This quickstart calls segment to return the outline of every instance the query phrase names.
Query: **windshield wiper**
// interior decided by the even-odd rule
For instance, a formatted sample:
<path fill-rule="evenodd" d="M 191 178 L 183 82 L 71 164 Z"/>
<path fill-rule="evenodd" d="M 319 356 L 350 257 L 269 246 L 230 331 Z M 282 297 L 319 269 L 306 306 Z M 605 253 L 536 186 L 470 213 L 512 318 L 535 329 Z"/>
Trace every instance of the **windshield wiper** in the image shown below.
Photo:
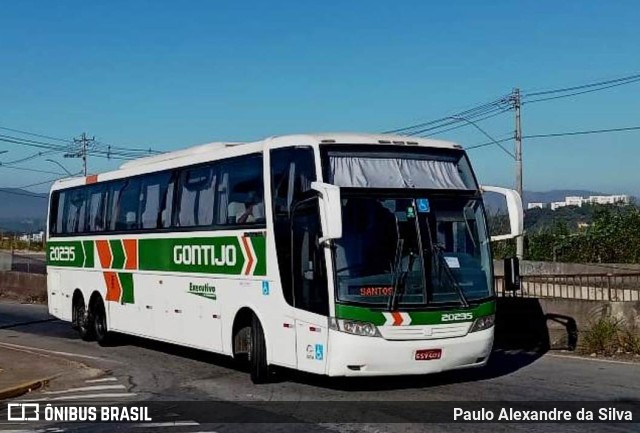
<path fill-rule="evenodd" d="M 395 264 L 393 276 L 393 292 L 388 305 L 389 312 L 397 310 L 398 303 L 400 298 L 404 292 L 408 273 L 411 272 L 415 259 L 415 255 L 411 250 L 409 253 L 409 261 L 405 270 L 401 270 L 402 255 L 402 251 L 404 243 L 404 239 L 399 239 L 396 248 Z"/>
<path fill-rule="evenodd" d="M 449 279 L 453 286 L 453 287 L 457 294 L 463 307 L 468 309 L 469 304 L 464 293 L 462 289 L 459 285 L 455 276 L 452 272 L 447 263 L 444 255 L 441 246 L 433 243 L 432 249 L 432 253 L 437 257 L 439 264 L 440 269 L 444 268 L 445 273 Z"/>

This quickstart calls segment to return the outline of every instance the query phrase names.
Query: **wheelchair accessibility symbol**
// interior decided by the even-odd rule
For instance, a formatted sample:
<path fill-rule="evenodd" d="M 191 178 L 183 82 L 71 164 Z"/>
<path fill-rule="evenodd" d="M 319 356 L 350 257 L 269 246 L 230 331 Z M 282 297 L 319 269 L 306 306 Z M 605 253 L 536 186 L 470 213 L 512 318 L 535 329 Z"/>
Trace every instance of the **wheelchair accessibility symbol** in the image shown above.
<path fill-rule="evenodd" d="M 416 201 L 417 207 L 419 213 L 429 213 L 430 211 L 430 207 L 429 200 L 425 198 L 421 199 L 417 199 Z"/>
<path fill-rule="evenodd" d="M 323 345 L 321 344 L 316 344 L 315 347 L 315 359 L 318 360 L 322 360 L 323 358 Z"/>

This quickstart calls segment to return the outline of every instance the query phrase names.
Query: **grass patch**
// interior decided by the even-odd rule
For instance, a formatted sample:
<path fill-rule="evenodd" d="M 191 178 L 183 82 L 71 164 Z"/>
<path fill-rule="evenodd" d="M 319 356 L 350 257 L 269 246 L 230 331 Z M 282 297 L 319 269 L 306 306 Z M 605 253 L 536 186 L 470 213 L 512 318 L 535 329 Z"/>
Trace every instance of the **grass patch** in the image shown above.
<path fill-rule="evenodd" d="M 636 326 L 629 326 L 623 329 L 621 337 L 622 349 L 624 352 L 636 354 L 640 354 L 640 329 Z"/>
<path fill-rule="evenodd" d="M 603 317 L 591 324 L 583 333 L 582 346 L 582 351 L 588 354 L 594 354 L 609 356 L 622 353 L 633 354 L 640 354 L 640 334 L 637 327 L 626 325 L 623 320 L 611 317 Z"/>

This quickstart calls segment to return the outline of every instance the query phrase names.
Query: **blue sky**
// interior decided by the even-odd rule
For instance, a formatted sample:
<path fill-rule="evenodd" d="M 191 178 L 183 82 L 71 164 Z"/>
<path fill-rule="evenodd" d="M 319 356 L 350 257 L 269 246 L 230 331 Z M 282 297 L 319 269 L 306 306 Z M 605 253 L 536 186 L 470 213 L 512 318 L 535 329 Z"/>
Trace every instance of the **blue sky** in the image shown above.
<path fill-rule="evenodd" d="M 568 86 L 629 75 L 640 71 L 640 9 L 635 1 L 539 1 L 361 2 L 329 1 L 268 2 L 260 1 L 104 1 L 4 1 L 0 22 L 0 125 L 67 138 L 85 131 L 110 144 L 169 150 L 217 140 L 251 140 L 271 135 L 315 131 L 381 131 L 439 117 L 510 92 L 514 86 L 527 91 Z M 524 142 L 525 189 L 577 188 L 640 194 L 640 131 Z M 523 131 L 529 134 L 640 125 L 640 83 L 578 97 L 523 107 Z M 513 186 L 514 164 L 499 148 L 487 147 L 469 152 L 481 182 Z M 20 186 L 52 178 L 51 174 L 29 173 L 0 168 L 0 186 Z M 482 127 L 499 139 L 513 132 L 513 118 L 511 112 L 482 123 Z M 440 136 L 469 146 L 487 139 L 469 126 Z M 35 151 L 0 143 L 3 161 L 30 155 Z M 118 162 L 90 159 L 90 170 L 101 171 L 116 167 Z M 55 171 L 56 166 L 39 158 L 22 166 Z M 72 170 L 79 170 L 79 160 L 58 159 Z"/>

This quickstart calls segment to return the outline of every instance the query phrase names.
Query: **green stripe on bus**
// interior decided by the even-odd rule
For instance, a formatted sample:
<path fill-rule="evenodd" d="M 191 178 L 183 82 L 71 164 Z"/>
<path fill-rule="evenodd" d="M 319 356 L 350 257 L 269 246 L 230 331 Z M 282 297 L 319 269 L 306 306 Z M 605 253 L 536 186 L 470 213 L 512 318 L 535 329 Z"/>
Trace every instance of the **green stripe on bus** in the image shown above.
<path fill-rule="evenodd" d="M 470 320 L 449 320 L 445 322 L 442 321 L 442 316 L 446 314 L 471 312 L 473 315 L 473 319 L 489 315 L 495 313 L 495 301 L 490 301 L 469 309 L 461 309 L 463 308 L 432 311 L 408 311 L 411 321 L 410 325 L 424 325 L 462 322 Z M 336 317 L 341 319 L 354 320 L 372 323 L 379 326 L 385 324 L 388 320 L 383 313 L 388 313 L 388 310 L 373 309 L 366 307 L 340 304 L 336 304 Z"/>
<path fill-rule="evenodd" d="M 118 275 L 122 289 L 121 302 L 123 304 L 134 304 L 134 294 L 133 273 L 118 273 Z"/>
<path fill-rule="evenodd" d="M 243 253 L 244 249 L 237 236 L 227 236 L 225 237 L 157 239 L 140 239 L 138 243 L 139 255 L 139 270 L 148 270 L 199 273 L 237 275 L 241 274 L 246 263 L 245 254 L 251 254 L 247 251 Z M 252 243 L 256 249 L 256 268 L 253 275 L 265 275 L 266 266 L 265 261 L 264 236 L 257 236 Z"/>
<path fill-rule="evenodd" d="M 86 241 L 92 245 L 88 246 L 86 242 L 83 250 L 83 243 L 80 241 L 63 241 L 61 242 L 47 242 L 47 265 L 51 266 L 70 267 L 75 267 L 82 268 L 83 266 L 92 267 L 93 265 L 93 241 Z M 87 255 L 92 254 L 85 263 L 85 250 L 88 250 Z"/>
<path fill-rule="evenodd" d="M 91 268 L 95 267 L 94 266 L 94 242 L 90 240 L 86 240 L 88 241 L 82 241 L 84 248 L 85 259 L 84 262 L 84 267 Z"/>
<path fill-rule="evenodd" d="M 117 239 L 113 239 L 109 241 L 109 242 L 113 258 L 111 268 L 114 269 L 123 269 L 125 262 L 125 255 L 123 246 L 121 240 Z"/>
<path fill-rule="evenodd" d="M 138 240 L 138 270 L 235 275 L 246 273 L 256 276 L 265 276 L 267 271 L 266 248 L 266 239 L 263 233 L 253 233 L 242 241 L 236 236 L 184 238 L 158 238 Z M 93 268 L 95 263 L 94 240 L 78 241 L 49 242 L 47 249 L 47 261 L 50 266 L 81 267 Z M 111 269 L 124 269 L 126 257 L 122 239 L 109 239 L 109 244 L 112 256 Z"/>
<path fill-rule="evenodd" d="M 257 262 L 254 270 L 253 275 L 262 276 L 266 276 L 266 240 L 265 236 L 253 236 L 250 238 L 252 246 L 254 250 Z"/>

